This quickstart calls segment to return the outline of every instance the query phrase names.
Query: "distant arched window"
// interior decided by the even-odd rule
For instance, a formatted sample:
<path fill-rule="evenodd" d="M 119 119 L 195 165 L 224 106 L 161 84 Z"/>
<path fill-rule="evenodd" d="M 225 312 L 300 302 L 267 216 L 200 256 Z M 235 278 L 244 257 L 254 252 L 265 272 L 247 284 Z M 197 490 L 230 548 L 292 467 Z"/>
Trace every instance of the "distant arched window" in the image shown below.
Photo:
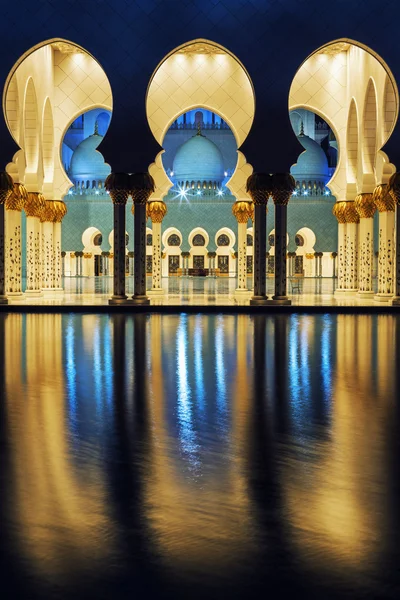
<path fill-rule="evenodd" d="M 300 234 L 296 234 L 295 239 L 295 243 L 297 247 L 301 247 L 304 246 L 305 242 L 304 237 Z"/>
<path fill-rule="evenodd" d="M 151 233 L 148 233 L 146 236 L 146 245 L 148 246 L 152 246 L 153 242 L 153 237 Z"/>
<path fill-rule="evenodd" d="M 253 246 L 253 236 L 251 234 L 247 234 L 247 246 Z"/>
<path fill-rule="evenodd" d="M 193 238 L 192 244 L 194 245 L 192 246 L 205 246 L 205 240 L 204 236 L 200 234 L 196 234 Z"/>
<path fill-rule="evenodd" d="M 96 246 L 101 246 L 103 240 L 102 235 L 103 234 L 99 233 L 95 235 L 93 239 L 93 245 Z"/>
<path fill-rule="evenodd" d="M 225 234 L 222 234 L 218 236 L 217 241 L 217 245 L 220 246 L 229 246 L 230 244 L 230 240 L 229 236 Z"/>
<path fill-rule="evenodd" d="M 275 243 L 275 236 L 274 234 L 270 234 L 268 238 L 269 245 L 272 247 L 274 247 Z"/>
<path fill-rule="evenodd" d="M 180 246 L 180 239 L 178 235 L 176 234 L 172 234 L 168 237 L 167 242 L 167 244 L 170 246 Z"/>

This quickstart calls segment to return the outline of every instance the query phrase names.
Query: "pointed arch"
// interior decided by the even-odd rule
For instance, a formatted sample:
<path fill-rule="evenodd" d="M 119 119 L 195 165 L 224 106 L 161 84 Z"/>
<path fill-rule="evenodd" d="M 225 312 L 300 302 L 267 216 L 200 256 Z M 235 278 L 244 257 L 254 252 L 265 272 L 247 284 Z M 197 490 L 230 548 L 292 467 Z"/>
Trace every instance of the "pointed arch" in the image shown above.
<path fill-rule="evenodd" d="M 389 76 L 386 75 L 385 87 L 384 96 L 384 133 L 385 135 L 384 144 L 390 136 L 392 132 L 396 122 L 397 118 L 397 108 L 396 93 L 392 82 Z"/>
<path fill-rule="evenodd" d="M 53 181 L 54 171 L 54 133 L 53 114 L 50 100 L 47 96 L 44 106 L 43 114 L 42 137 L 42 150 L 43 164 L 44 182 L 49 183 Z"/>
<path fill-rule="evenodd" d="M 367 86 L 365 100 L 363 118 L 363 168 L 364 172 L 369 174 L 373 173 L 376 161 L 377 143 L 377 106 L 375 85 L 371 77 Z"/>
<path fill-rule="evenodd" d="M 349 183 L 356 183 L 357 179 L 358 159 L 358 118 L 356 102 L 353 97 L 350 104 L 347 128 L 347 138 L 346 142 L 347 150 L 347 178 Z"/>
<path fill-rule="evenodd" d="M 30 77 L 27 82 L 25 93 L 24 106 L 24 120 L 23 118 L 24 126 L 26 169 L 26 173 L 36 173 L 38 169 L 39 155 L 39 129 L 37 97 L 34 83 L 32 77 Z"/>
<path fill-rule="evenodd" d="M 10 131 L 15 141 L 20 145 L 20 115 L 19 96 L 18 85 L 17 80 L 15 74 L 11 79 L 9 85 L 5 108 L 6 118 Z"/>

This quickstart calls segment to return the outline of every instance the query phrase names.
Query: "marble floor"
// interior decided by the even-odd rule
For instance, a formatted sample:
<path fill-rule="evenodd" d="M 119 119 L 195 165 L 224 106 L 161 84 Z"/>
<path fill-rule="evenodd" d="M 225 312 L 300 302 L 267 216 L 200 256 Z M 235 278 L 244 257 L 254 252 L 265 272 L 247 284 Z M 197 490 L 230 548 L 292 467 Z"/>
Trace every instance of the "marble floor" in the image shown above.
<path fill-rule="evenodd" d="M 237 281 L 233 278 L 204 278 L 200 277 L 192 278 L 163 278 L 164 295 L 151 297 L 151 305 L 168 306 L 219 306 L 224 307 L 244 306 L 249 305 L 251 293 L 239 299 L 235 295 Z M 16 306 L 106 306 L 112 294 L 113 281 L 111 277 L 66 277 L 63 283 L 64 293 L 47 293 L 41 297 L 35 298 L 23 296 L 10 298 L 8 304 Z M 356 296 L 340 297 L 333 296 L 337 281 L 329 278 L 305 278 L 294 282 L 292 290 L 292 281 L 288 280 L 288 294 L 294 306 L 305 307 L 324 307 L 379 307 L 383 309 L 391 307 L 391 302 L 379 303 L 371 299 L 361 299 Z M 267 295 L 272 298 L 274 291 L 274 278 L 267 278 Z M 126 282 L 128 296 L 133 294 L 133 277 L 127 277 Z M 151 277 L 147 277 L 147 289 L 151 290 Z M 251 277 L 248 279 L 248 288 L 252 283 Z"/>

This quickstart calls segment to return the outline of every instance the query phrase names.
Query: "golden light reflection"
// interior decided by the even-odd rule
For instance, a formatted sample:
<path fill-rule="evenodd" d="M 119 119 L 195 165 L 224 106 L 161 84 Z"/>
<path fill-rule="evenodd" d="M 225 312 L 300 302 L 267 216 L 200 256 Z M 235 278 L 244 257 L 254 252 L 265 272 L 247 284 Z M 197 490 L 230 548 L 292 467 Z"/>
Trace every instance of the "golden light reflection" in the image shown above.
<path fill-rule="evenodd" d="M 71 433 L 67 430 L 62 349 L 62 316 L 53 314 L 41 315 L 8 315 L 5 327 L 7 416 L 11 442 L 12 479 L 15 487 L 13 491 L 13 504 L 21 552 L 28 556 L 38 570 L 50 576 L 54 573 L 83 568 L 86 560 L 106 558 L 112 551 L 112 541 L 104 545 L 102 537 L 110 525 L 103 474 L 96 463 L 86 459 L 84 474 L 77 471 L 71 462 Z M 23 326 L 26 322 L 26 337 L 23 336 Z M 21 376 L 24 371 L 26 378 L 26 385 Z M 26 366 L 22 363 L 26 355 Z M 21 346 L 26 342 L 26 350 Z"/>

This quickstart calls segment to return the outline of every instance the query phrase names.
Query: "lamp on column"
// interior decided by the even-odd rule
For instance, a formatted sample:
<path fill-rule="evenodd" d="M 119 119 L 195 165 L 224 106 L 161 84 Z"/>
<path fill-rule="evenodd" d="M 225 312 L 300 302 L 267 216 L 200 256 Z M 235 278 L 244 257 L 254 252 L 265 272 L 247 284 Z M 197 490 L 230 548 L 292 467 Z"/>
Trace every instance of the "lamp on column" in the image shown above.
<path fill-rule="evenodd" d="M 271 194 L 272 184 L 272 176 L 265 173 L 253 173 L 247 180 L 246 191 L 252 199 L 254 203 L 254 263 L 253 267 L 254 271 L 254 294 L 250 301 L 251 305 L 260 305 L 268 303 L 268 298 L 266 294 L 266 226 L 267 206 L 268 200 Z"/>
<path fill-rule="evenodd" d="M 378 269 L 378 293 L 374 296 L 374 300 L 379 301 L 388 301 L 394 296 L 394 264 L 395 242 L 394 238 L 395 232 L 395 219 L 396 201 L 390 193 L 388 184 L 381 184 L 376 187 L 373 193 L 373 200 L 379 212 L 379 246 Z"/>
<path fill-rule="evenodd" d="M 291 196 L 296 186 L 295 180 L 290 173 L 275 173 L 272 178 L 272 184 L 271 195 L 275 205 L 275 293 L 273 297 L 274 303 L 287 305 L 292 303 L 287 296 L 287 266 L 286 257 L 287 235 L 287 206 Z"/>
<path fill-rule="evenodd" d="M 136 304 L 149 304 L 149 300 L 146 294 L 146 206 L 149 198 L 155 189 L 155 184 L 153 179 L 147 171 L 143 173 L 133 173 L 130 177 L 130 190 L 134 204 L 134 244 L 135 260 L 134 283 L 134 293 L 132 297 L 132 302 Z"/>
<path fill-rule="evenodd" d="M 400 305 L 400 173 L 396 172 L 391 177 L 389 181 L 389 192 L 392 198 L 396 203 L 396 219 L 395 250 L 396 260 L 395 269 L 394 296 L 392 304 L 398 306 Z"/>
<path fill-rule="evenodd" d="M 21 227 L 21 211 L 24 209 L 27 198 L 27 192 L 25 186 L 19 183 L 14 183 L 12 192 L 8 197 L 5 203 L 5 208 L 7 212 L 6 243 L 5 241 L 6 253 L 6 294 L 9 296 L 22 296 L 22 268 Z"/>
<path fill-rule="evenodd" d="M 125 271 L 126 225 L 126 214 L 125 212 L 126 204 L 130 194 L 130 175 L 126 173 L 111 173 L 107 178 L 105 182 L 105 188 L 108 192 L 113 202 L 114 222 L 114 245 L 113 243 L 114 258 L 113 295 L 108 304 L 122 304 L 126 302 L 127 298 L 126 294 Z"/>
<path fill-rule="evenodd" d="M 5 292 L 5 203 L 13 191 L 13 180 L 7 172 L 3 171 L 0 174 L 0 304 L 7 304 L 8 302 Z"/>
<path fill-rule="evenodd" d="M 238 223 L 238 272 L 237 270 L 238 284 L 235 293 L 236 296 L 248 296 L 249 291 L 247 288 L 247 266 L 246 262 L 247 244 L 247 226 L 248 220 L 254 216 L 254 204 L 247 200 L 237 200 L 232 207 L 232 212 Z"/>
<path fill-rule="evenodd" d="M 147 218 L 150 218 L 152 222 L 152 248 L 153 252 L 152 259 L 152 287 L 148 294 L 152 295 L 162 295 L 164 292 L 161 286 L 161 227 L 162 221 L 167 212 L 167 207 L 164 201 L 160 200 L 153 200 L 146 203 Z"/>

